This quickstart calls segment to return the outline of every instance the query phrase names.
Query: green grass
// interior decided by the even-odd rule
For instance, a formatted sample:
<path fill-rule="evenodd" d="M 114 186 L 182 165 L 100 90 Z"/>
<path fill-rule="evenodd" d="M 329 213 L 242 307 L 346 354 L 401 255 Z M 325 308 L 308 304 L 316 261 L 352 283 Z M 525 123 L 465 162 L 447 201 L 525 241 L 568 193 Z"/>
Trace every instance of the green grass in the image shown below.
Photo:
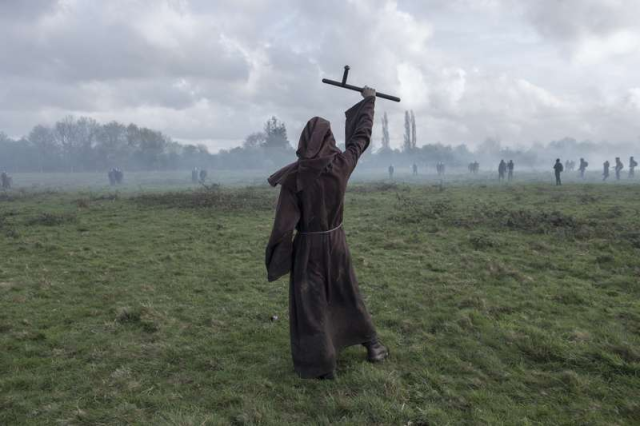
<path fill-rule="evenodd" d="M 263 261 L 277 190 L 264 187 L 226 189 L 205 193 L 173 188 L 173 192 L 127 193 L 21 190 L 0 195 L 0 424 L 143 424 L 166 425 L 238 424 L 489 425 L 620 425 L 640 422 L 640 185 L 567 185 L 560 188 L 544 184 L 452 186 L 370 183 L 353 186 L 347 195 L 345 227 L 361 289 L 383 341 L 391 348 L 391 360 L 380 365 L 366 364 L 364 348 L 349 348 L 340 355 L 337 381 L 300 380 L 294 375 L 290 358 L 287 313 L 288 280 L 267 283 Z"/>

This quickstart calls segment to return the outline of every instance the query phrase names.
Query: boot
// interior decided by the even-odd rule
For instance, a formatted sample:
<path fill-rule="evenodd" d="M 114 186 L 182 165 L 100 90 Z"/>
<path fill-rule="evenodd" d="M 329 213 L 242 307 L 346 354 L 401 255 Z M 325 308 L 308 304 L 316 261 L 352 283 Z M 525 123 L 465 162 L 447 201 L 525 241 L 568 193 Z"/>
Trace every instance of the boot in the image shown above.
<path fill-rule="evenodd" d="M 322 380 L 335 380 L 336 376 L 336 374 L 335 370 L 323 375 L 317 377 L 317 379 Z"/>
<path fill-rule="evenodd" d="M 380 362 L 384 360 L 389 356 L 389 352 L 388 348 L 381 343 L 377 337 L 372 340 L 363 344 L 367 350 L 367 360 L 373 363 Z"/>

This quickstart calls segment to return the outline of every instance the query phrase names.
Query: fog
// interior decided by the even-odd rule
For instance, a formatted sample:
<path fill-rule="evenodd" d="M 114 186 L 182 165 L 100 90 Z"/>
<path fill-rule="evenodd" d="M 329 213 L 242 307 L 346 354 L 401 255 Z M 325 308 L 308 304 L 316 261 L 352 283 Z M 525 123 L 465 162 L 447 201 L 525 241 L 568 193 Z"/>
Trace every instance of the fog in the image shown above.
<path fill-rule="evenodd" d="M 27 172 L 104 172 L 114 167 L 129 171 L 159 171 L 200 169 L 219 170 L 263 170 L 267 173 L 295 160 L 294 136 L 288 135 L 286 124 L 275 117 L 266 121 L 261 129 L 253 129 L 235 148 L 211 154 L 205 145 L 181 144 L 159 131 L 131 124 L 124 124 L 116 122 L 100 123 L 92 118 L 67 116 L 51 126 L 37 125 L 24 137 L 13 139 L 0 132 L 0 169 L 10 173 Z M 617 156 L 627 165 L 630 156 L 638 155 L 638 143 L 598 143 L 590 141 L 581 141 L 568 137 L 544 143 L 536 143 L 527 148 L 514 148 L 503 142 L 490 138 L 481 139 L 470 148 L 467 144 L 450 145 L 438 142 L 421 144 L 411 121 L 416 120 L 407 114 L 407 125 L 403 135 L 385 133 L 383 124 L 382 136 L 374 134 L 371 145 L 360 161 L 360 168 L 380 169 L 393 165 L 400 168 L 408 168 L 415 164 L 424 172 L 434 172 L 436 163 L 444 163 L 449 170 L 465 171 L 469 163 L 477 161 L 482 171 L 495 170 L 501 159 L 514 161 L 517 170 L 548 171 L 557 158 L 578 163 L 581 157 L 589 162 L 589 171 L 599 170 L 606 159 L 612 164 Z M 390 148 L 389 140 L 395 136 L 403 138 L 406 144 L 401 148 Z M 337 135 L 342 129 L 333 129 Z M 339 146 L 344 149 L 344 143 L 340 141 Z"/>

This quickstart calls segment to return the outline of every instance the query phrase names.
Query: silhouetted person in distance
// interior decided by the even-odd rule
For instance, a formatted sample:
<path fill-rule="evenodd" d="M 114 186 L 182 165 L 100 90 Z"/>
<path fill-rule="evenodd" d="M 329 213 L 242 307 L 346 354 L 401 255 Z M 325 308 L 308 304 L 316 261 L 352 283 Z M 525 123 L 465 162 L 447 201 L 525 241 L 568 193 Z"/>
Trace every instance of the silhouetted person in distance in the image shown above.
<path fill-rule="evenodd" d="M 587 162 L 582 158 L 580 158 L 580 162 L 579 169 L 581 179 L 584 179 L 584 175 L 587 167 L 588 167 L 588 162 Z"/>
<path fill-rule="evenodd" d="M 116 184 L 116 173 L 115 168 L 113 168 L 108 171 L 108 177 L 110 185 L 113 186 Z"/>
<path fill-rule="evenodd" d="M 507 166 L 504 160 L 502 159 L 499 164 L 498 171 L 499 175 L 499 179 L 500 181 L 504 180 L 507 167 Z"/>
<path fill-rule="evenodd" d="M 199 173 L 198 168 L 194 168 L 191 173 L 191 179 L 192 183 L 198 183 L 199 175 Z"/>
<path fill-rule="evenodd" d="M 418 168 L 417 164 L 413 163 L 412 167 L 413 175 L 416 176 L 418 175 Z"/>
<path fill-rule="evenodd" d="M 616 157 L 615 162 L 616 162 L 615 166 L 616 180 L 620 180 L 620 175 L 621 171 L 624 167 L 623 163 L 621 162 L 620 157 Z"/>
<path fill-rule="evenodd" d="M 2 173 L 0 173 L 0 181 L 2 189 L 11 189 L 12 179 L 5 171 L 2 171 Z"/>
<path fill-rule="evenodd" d="M 603 175 L 603 181 L 606 181 L 609 176 L 609 172 L 610 164 L 608 160 L 604 162 L 603 167 L 604 168 Z"/>
<path fill-rule="evenodd" d="M 116 168 L 115 171 L 115 180 L 118 185 L 122 184 L 123 182 L 123 180 L 124 174 L 122 170 L 118 168 Z"/>
<path fill-rule="evenodd" d="M 394 166 L 392 165 L 391 164 L 388 168 L 389 179 L 393 179 L 394 170 Z"/>
<path fill-rule="evenodd" d="M 474 174 L 477 174 L 479 171 L 479 164 L 476 160 L 473 164 L 473 170 Z"/>
<path fill-rule="evenodd" d="M 199 175 L 199 180 L 201 184 L 204 184 L 206 180 L 207 176 L 207 170 L 203 169 L 204 170 L 200 170 Z"/>
<path fill-rule="evenodd" d="M 507 165 L 508 173 L 508 180 L 510 181 L 513 179 L 514 165 L 513 159 L 512 161 L 511 159 Z"/>
<path fill-rule="evenodd" d="M 629 173 L 628 177 L 632 179 L 635 175 L 635 167 L 639 166 L 637 165 L 639 164 L 635 161 L 633 156 L 631 156 L 629 162 Z"/>
<path fill-rule="evenodd" d="M 553 167 L 554 169 L 556 181 L 556 185 L 559 186 L 562 184 L 561 181 L 561 173 L 562 173 L 564 169 L 563 165 L 560 160 L 561 159 L 557 159 L 556 162 Z"/>

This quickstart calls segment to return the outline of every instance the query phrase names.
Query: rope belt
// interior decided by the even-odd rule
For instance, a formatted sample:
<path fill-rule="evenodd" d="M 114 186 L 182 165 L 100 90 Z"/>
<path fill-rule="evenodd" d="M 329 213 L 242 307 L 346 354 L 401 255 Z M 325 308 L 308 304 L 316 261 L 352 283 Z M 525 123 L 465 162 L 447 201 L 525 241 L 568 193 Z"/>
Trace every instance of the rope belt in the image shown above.
<path fill-rule="evenodd" d="M 322 231 L 306 232 L 298 232 L 298 234 L 303 235 L 311 235 L 326 234 L 331 233 L 341 228 L 343 224 L 341 222 L 341 224 L 334 228 L 330 230 L 326 231 Z"/>

